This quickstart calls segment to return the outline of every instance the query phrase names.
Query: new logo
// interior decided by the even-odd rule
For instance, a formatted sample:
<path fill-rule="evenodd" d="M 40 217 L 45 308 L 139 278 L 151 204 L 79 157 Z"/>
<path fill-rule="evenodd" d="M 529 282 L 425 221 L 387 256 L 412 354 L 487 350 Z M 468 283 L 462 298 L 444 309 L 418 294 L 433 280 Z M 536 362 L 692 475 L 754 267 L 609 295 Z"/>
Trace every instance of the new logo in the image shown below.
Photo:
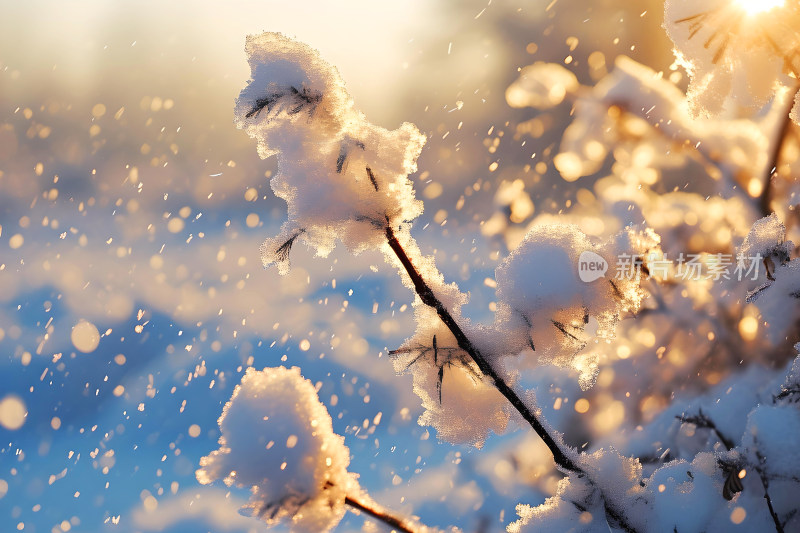
<path fill-rule="evenodd" d="M 579 278 L 584 282 L 592 282 L 604 276 L 608 269 L 608 263 L 602 256 L 592 251 L 585 251 L 580 254 L 578 261 L 578 270 Z"/>

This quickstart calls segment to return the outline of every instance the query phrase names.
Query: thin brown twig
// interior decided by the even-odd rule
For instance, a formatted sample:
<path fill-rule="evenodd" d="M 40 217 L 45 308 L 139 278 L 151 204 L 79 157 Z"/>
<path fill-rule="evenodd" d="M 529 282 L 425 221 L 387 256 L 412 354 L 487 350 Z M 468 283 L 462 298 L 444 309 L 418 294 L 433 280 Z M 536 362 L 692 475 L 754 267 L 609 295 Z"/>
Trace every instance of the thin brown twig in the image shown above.
<path fill-rule="evenodd" d="M 388 243 L 412 281 L 415 291 L 423 303 L 435 310 L 442 321 L 454 336 L 459 347 L 465 351 L 476 364 L 483 375 L 489 378 L 497 389 L 533 429 L 552 453 L 556 464 L 565 471 L 573 472 L 590 480 L 602 494 L 602 490 L 581 467 L 577 465 L 570 455 L 555 439 L 539 418 L 495 370 L 486 358 L 470 340 L 444 305 L 438 298 L 414 265 L 396 236 L 387 219 L 385 233 Z M 606 514 L 621 528 L 629 533 L 635 532 L 622 513 L 609 505 L 607 498 L 603 497 Z"/>
<path fill-rule="evenodd" d="M 548 447 L 553 455 L 556 463 L 565 470 L 576 472 L 581 472 L 581 470 L 555 440 L 533 412 L 528 407 L 516 393 L 497 373 L 487 360 L 473 344 L 460 327 L 450 313 L 436 296 L 413 264 L 398 240 L 391 226 L 387 225 L 386 232 L 388 243 L 410 277 L 416 292 L 424 303 L 435 310 L 443 322 L 453 334 L 459 347 L 468 353 L 483 374 L 491 379 L 494 385 L 532 427 Z"/>
<path fill-rule="evenodd" d="M 345 504 L 359 511 L 364 513 L 385 524 L 395 530 L 405 533 L 417 533 L 417 530 L 408 525 L 405 520 L 394 516 L 388 513 L 384 510 L 377 509 L 366 504 L 350 496 L 345 496 Z"/>
<path fill-rule="evenodd" d="M 683 423 L 691 423 L 698 427 L 708 429 L 715 433 L 719 441 L 724 445 L 727 450 L 732 450 L 735 446 L 733 440 L 723 434 L 716 425 L 713 420 L 703 413 L 702 409 L 699 409 L 697 415 L 688 416 L 684 415 L 677 415 L 675 418 L 679 420 Z"/>
<path fill-rule="evenodd" d="M 794 103 L 794 98 L 788 98 L 786 107 L 783 117 L 782 123 L 772 148 L 772 153 L 766 171 L 762 191 L 759 197 L 758 207 L 763 216 L 768 216 L 772 213 L 771 206 L 771 193 L 773 178 L 777 174 L 784 145 L 789 135 L 793 130 L 793 123 L 790 116 L 790 111 Z M 794 90 L 795 96 L 800 90 L 800 84 L 796 84 Z"/>

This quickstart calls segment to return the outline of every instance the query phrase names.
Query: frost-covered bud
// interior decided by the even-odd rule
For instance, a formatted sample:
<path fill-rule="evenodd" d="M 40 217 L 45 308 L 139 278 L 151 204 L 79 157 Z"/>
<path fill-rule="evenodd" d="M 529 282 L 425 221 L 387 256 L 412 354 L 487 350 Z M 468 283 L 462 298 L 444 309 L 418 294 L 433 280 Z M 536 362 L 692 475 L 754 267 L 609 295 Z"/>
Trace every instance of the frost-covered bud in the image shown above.
<path fill-rule="evenodd" d="M 259 371 L 249 368 L 224 409 L 219 421 L 221 434 L 219 449 L 201 459 L 196 475 L 199 482 L 205 484 L 222 479 L 228 485 L 251 488 L 251 499 L 241 512 L 260 518 L 270 526 L 283 520 L 293 532 L 315 532 L 328 531 L 339 523 L 345 511 L 345 496 L 358 488 L 358 482 L 347 472 L 350 456 L 342 437 L 334 434 L 330 415 L 318 399 L 314 386 L 301 376 L 298 368 L 276 367 Z"/>
<path fill-rule="evenodd" d="M 415 199 L 412 185 L 406 176 L 416 170 L 416 162 L 426 138 L 411 124 L 406 122 L 393 132 L 372 124 L 356 109 L 338 72 L 320 57 L 316 50 L 279 34 L 265 33 L 247 38 L 246 50 L 251 69 L 251 79 L 236 101 L 236 125 L 258 140 L 259 155 L 264 158 L 277 154 L 279 172 L 270 180 L 273 192 L 288 203 L 288 218 L 279 237 L 267 240 L 262 248 L 262 256 L 265 266 L 277 262 L 282 264 L 281 273 L 288 271 L 289 250 L 297 238 L 315 248 L 319 255 L 326 256 L 340 239 L 354 252 L 380 246 L 384 241 L 384 229 L 387 224 L 413 220 L 422 213 L 422 204 Z"/>
<path fill-rule="evenodd" d="M 498 308 L 496 326 L 506 332 L 506 350 L 515 354 L 526 345 L 534 351 L 538 363 L 549 363 L 576 368 L 580 373 L 581 386 L 585 388 L 591 385 L 597 370 L 596 357 L 591 354 L 593 338 L 611 338 L 620 315 L 625 310 L 636 311 L 644 295 L 640 285 L 648 253 L 657 247 L 658 239 L 652 231 L 638 231 L 632 228 L 623 231 L 603 246 L 596 246 L 577 226 L 552 224 L 534 227 L 520 244 L 496 270 Z M 626 260 L 626 270 L 617 270 L 620 260 Z"/>
<path fill-rule="evenodd" d="M 690 107 L 695 114 L 718 114 L 723 108 L 726 98 L 730 96 L 742 105 L 756 109 L 764 105 L 781 85 L 793 85 L 786 74 L 797 75 L 800 66 L 797 53 L 800 42 L 800 34 L 797 30 L 800 20 L 800 10 L 795 2 L 710 0 L 668 0 L 665 5 L 664 25 L 675 46 L 676 56 L 686 65 L 691 77 L 688 93 Z"/>

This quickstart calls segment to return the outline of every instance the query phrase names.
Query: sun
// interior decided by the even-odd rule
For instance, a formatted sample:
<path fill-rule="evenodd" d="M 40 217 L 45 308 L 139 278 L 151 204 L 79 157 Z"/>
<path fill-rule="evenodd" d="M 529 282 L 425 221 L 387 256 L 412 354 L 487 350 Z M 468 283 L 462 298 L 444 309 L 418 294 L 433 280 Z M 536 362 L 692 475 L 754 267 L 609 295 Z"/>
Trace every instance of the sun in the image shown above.
<path fill-rule="evenodd" d="M 735 0 L 735 4 L 745 11 L 749 15 L 754 15 L 765 12 L 775 8 L 783 7 L 785 4 L 785 0 Z"/>

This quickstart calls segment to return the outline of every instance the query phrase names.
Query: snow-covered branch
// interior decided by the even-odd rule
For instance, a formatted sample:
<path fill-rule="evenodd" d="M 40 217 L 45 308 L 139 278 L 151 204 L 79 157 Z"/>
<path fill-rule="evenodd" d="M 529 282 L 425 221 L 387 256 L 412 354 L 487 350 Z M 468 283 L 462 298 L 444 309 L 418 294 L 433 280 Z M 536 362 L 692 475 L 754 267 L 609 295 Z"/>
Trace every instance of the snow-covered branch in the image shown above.
<path fill-rule="evenodd" d="M 279 236 L 267 240 L 261 250 L 265 266 L 277 263 L 282 274 L 288 273 L 291 248 L 300 241 L 325 257 L 339 242 L 355 253 L 380 249 L 415 296 L 416 333 L 391 353 L 397 372 L 410 372 L 424 410 L 419 423 L 434 425 L 440 439 L 482 447 L 491 432 L 501 433 L 519 422 L 530 426 L 552 454 L 555 466 L 563 475 L 553 496 L 540 506 L 518 505 L 519 518 L 508 531 L 723 531 L 731 524 L 770 524 L 780 533 L 800 519 L 782 493 L 798 493 L 800 474 L 779 450 L 798 437 L 797 371 L 753 371 L 752 376 L 779 376 L 787 382 L 771 399 L 754 392 L 714 403 L 708 395 L 750 383 L 747 373 L 724 375 L 713 363 L 745 360 L 745 346 L 760 346 L 764 363 L 786 346 L 799 317 L 800 268 L 784 225 L 775 214 L 756 220 L 777 199 L 769 177 L 779 163 L 791 126 L 791 90 L 772 81 L 749 86 L 751 103 L 765 109 L 762 115 L 734 119 L 697 117 L 722 108 L 720 92 L 739 66 L 713 29 L 704 52 L 695 46 L 705 23 L 733 8 L 714 5 L 698 17 L 685 15 L 686 4 L 672 0 L 666 7 L 671 36 L 694 70 L 688 98 L 661 74 L 620 55 L 612 71 L 590 88 L 561 66 L 540 62 L 526 68 L 505 95 L 511 106 L 547 109 L 571 101 L 574 116 L 552 163 L 567 182 L 599 172 L 612 154 L 611 175 L 596 181 L 593 197 L 563 216 L 540 215 L 521 232 L 507 237 L 514 248 L 495 270 L 496 314 L 491 324 L 475 324 L 461 316 L 469 297 L 446 279 L 411 236 L 411 222 L 423 211 L 409 179 L 426 138 L 408 122 L 392 132 L 373 125 L 356 109 L 338 73 L 311 48 L 275 33 L 248 37 L 247 45 L 252 78 L 236 102 L 236 124 L 257 140 L 261 157 L 277 156 L 279 171 L 270 186 L 288 205 L 288 218 Z M 220 419 L 221 448 L 202 460 L 201 483 L 218 479 L 252 489 L 251 512 L 269 523 L 284 519 L 299 531 L 334 527 L 348 505 L 403 531 L 415 530 L 413 523 L 377 510 L 347 471 L 349 456 L 309 383 L 302 380 L 298 370 L 248 371 Z M 608 409 L 631 409 L 631 419 L 611 424 L 625 429 L 613 438 L 597 429 L 607 422 L 575 432 L 590 439 L 587 451 L 578 452 L 546 418 L 533 390 L 524 390 L 522 374 L 535 374 L 546 364 L 575 371 L 584 403 L 574 409 L 580 413 L 611 395 L 596 388 L 625 387 L 625 401 L 613 402 Z M 239 414 L 279 426 L 262 430 L 289 434 L 284 447 L 258 441 L 265 469 L 252 478 L 242 473 L 248 444 L 237 430 Z M 661 189 L 661 175 L 691 165 L 705 169 L 715 196 L 701 194 L 704 186 Z M 277 412 L 259 413 L 238 397 L 260 399 L 267 390 L 285 390 L 270 401 L 284 414 L 302 406 L 294 428 Z M 691 386 L 696 400 L 674 401 L 673 377 L 701 375 L 706 379 Z M 298 383 L 266 386 L 283 373 Z M 589 217 L 604 229 L 592 233 L 585 225 Z M 284 455 L 269 460 L 273 447 Z M 303 395 L 293 400 L 291 386 Z M 763 68 L 775 66 L 771 55 Z"/>
<path fill-rule="evenodd" d="M 250 501 L 241 511 L 270 525 L 285 522 L 291 531 L 300 533 L 329 531 L 339 523 L 344 515 L 346 506 L 384 523 L 392 529 L 409 533 L 421 533 L 429 530 L 409 520 L 395 516 L 373 501 L 360 487 L 356 475 L 347 471 L 351 456 L 343 438 L 333 432 L 331 417 L 319 400 L 313 384 L 302 377 L 298 368 L 275 367 L 258 371 L 249 367 L 220 416 L 220 448 L 202 459 L 196 474 L 198 481 L 204 485 L 222 479 L 226 485 L 250 488 Z"/>

